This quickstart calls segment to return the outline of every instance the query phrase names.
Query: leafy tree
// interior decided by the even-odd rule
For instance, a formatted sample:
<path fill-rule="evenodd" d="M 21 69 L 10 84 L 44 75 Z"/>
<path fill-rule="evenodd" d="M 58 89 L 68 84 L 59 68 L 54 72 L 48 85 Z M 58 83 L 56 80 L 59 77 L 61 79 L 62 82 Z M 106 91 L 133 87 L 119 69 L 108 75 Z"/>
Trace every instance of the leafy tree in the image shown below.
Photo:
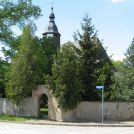
<path fill-rule="evenodd" d="M 97 68 L 98 72 L 97 70 L 97 85 L 104 85 L 105 89 L 106 92 L 110 90 L 111 90 L 111 86 L 110 86 L 112 83 L 112 79 L 113 73 L 115 69 L 112 62 L 111 61 L 111 60 L 107 54 L 106 51 L 103 46 L 99 39 L 97 37 L 97 42 L 96 42 L 98 47 L 98 51 L 97 56 L 98 60 L 96 61 L 98 62 L 97 66 L 98 64 Z"/>
<path fill-rule="evenodd" d="M 105 49 L 103 48 L 102 44 L 97 37 L 96 32 L 94 27 L 91 23 L 91 19 L 87 14 L 86 17 L 83 18 L 83 23 L 81 24 L 83 33 L 81 35 L 79 31 L 76 32 L 74 36 L 75 41 L 80 45 L 81 55 L 80 53 L 79 64 L 79 78 L 82 84 L 82 91 L 83 91 L 82 95 L 82 99 L 86 101 L 91 100 L 89 101 L 94 101 L 99 99 L 99 96 L 95 88 L 97 84 L 97 83 L 102 85 L 106 84 L 106 77 L 108 76 L 109 68 L 109 62 L 110 62 L 109 58 L 106 53 Z"/>
<path fill-rule="evenodd" d="M 77 32 L 74 36 L 75 41 L 80 45 L 80 48 L 76 48 L 73 44 L 69 42 L 68 45 L 63 46 L 59 53 L 54 57 L 54 61 L 52 67 L 52 75 L 48 75 L 47 82 L 47 83 L 52 91 L 52 92 L 59 100 L 59 105 L 66 110 L 74 108 L 81 99 L 84 100 L 90 100 L 94 101 L 99 99 L 99 94 L 95 89 L 97 83 L 110 86 L 109 85 L 109 83 L 111 79 L 107 76 L 111 73 L 111 69 L 110 67 L 112 64 L 107 54 L 100 41 L 97 37 L 94 27 L 94 26 L 91 25 L 91 20 L 87 15 L 83 20 L 82 26 L 83 34 L 80 34 L 78 30 Z"/>
<path fill-rule="evenodd" d="M 30 19 L 31 18 L 37 19 L 40 15 L 40 13 L 41 11 L 39 7 L 32 4 L 32 0 L 18 0 L 16 3 L 11 0 L 1 0 L 0 3 L 0 41 L 8 42 L 12 39 L 13 35 L 13 30 L 12 32 L 11 27 L 15 25 L 19 25 L 21 26 L 26 23 L 26 21 Z"/>
<path fill-rule="evenodd" d="M 32 28 L 30 26 L 26 26 L 24 29 L 21 39 L 20 46 L 19 50 L 13 59 L 11 63 L 11 65 L 10 69 L 8 73 L 8 80 L 6 94 L 7 92 L 7 97 L 17 103 L 19 103 L 21 99 L 30 95 L 31 95 L 33 89 L 35 89 L 38 84 L 42 84 L 43 80 L 43 70 L 46 65 L 45 64 L 43 53 L 38 40 L 33 34 L 32 32 Z"/>
<path fill-rule="evenodd" d="M 9 61 L 13 58 L 18 51 L 20 46 L 20 36 L 16 37 L 15 37 L 9 42 L 11 43 L 7 45 L 11 46 L 7 48 L 8 47 L 2 47 L 2 51 L 4 54 L 5 59 Z"/>
<path fill-rule="evenodd" d="M 125 95 L 129 96 L 128 99 L 129 97 L 129 101 L 134 101 L 134 37 L 133 39 L 130 46 L 128 48 L 125 55 L 126 55 L 126 59 L 124 60 L 125 68 L 124 78 L 126 81 L 127 82 L 123 84 L 127 87 L 128 93 Z"/>
<path fill-rule="evenodd" d="M 132 41 L 132 42 L 128 49 L 127 50 L 126 55 L 125 53 L 126 57 L 125 61 L 124 61 L 126 66 L 129 68 L 133 69 L 134 67 L 134 37 Z"/>
<path fill-rule="evenodd" d="M 130 89 L 131 94 L 132 92 L 130 99 L 134 101 L 134 38 L 133 38 L 132 42 L 128 49 L 126 53 L 126 58 L 124 62 L 125 62 L 126 67 L 128 71 L 127 73 L 128 77 L 128 89 Z"/>
<path fill-rule="evenodd" d="M 125 56 L 126 54 L 126 57 L 123 62 L 119 61 L 118 62 L 114 62 L 114 66 L 116 67 L 116 72 L 114 74 L 114 78 L 113 76 L 114 82 L 112 85 L 113 91 L 111 93 L 111 97 L 110 99 L 114 101 L 134 101 L 134 81 L 133 83 L 134 79 L 134 39 L 133 39 L 131 44 L 127 50 Z"/>
<path fill-rule="evenodd" d="M 47 79 L 47 83 L 50 87 L 51 90 L 55 97 L 56 96 L 59 100 L 59 106 L 63 108 L 64 110 L 68 110 L 73 108 L 77 105 L 80 100 L 80 93 L 81 89 L 80 82 L 78 79 L 78 72 L 77 68 L 78 64 L 78 56 L 75 48 L 70 42 L 68 43 L 62 47 L 60 52 L 56 55 L 54 59 L 54 63 L 52 66 L 52 75 L 49 75 Z"/>
<path fill-rule="evenodd" d="M 1 0 L 0 3 L 0 41 L 3 46 L 2 50 L 7 60 L 13 57 L 15 53 L 18 49 L 19 43 L 18 44 L 19 37 L 16 37 L 11 27 L 18 26 L 21 30 L 23 26 L 32 21 L 34 20 L 32 19 L 38 19 L 41 15 L 41 9 L 39 7 L 32 4 L 32 0 L 19 0 L 15 1 L 9 0 Z M 17 43 L 17 47 L 16 45 Z"/>
<path fill-rule="evenodd" d="M 5 75 L 7 71 L 9 63 L 4 60 L 3 61 L 0 57 L 0 95 L 1 93 L 0 97 L 5 97 L 5 86 L 6 80 Z"/>
<path fill-rule="evenodd" d="M 112 85 L 112 89 L 110 93 L 110 97 L 109 100 L 112 101 L 133 101 L 133 98 L 134 92 L 133 88 L 129 87 L 129 82 L 130 84 L 131 78 L 129 76 L 129 71 L 126 67 L 124 63 L 125 62 L 119 61 L 114 61 L 114 65 L 116 70 L 113 76 L 113 80 L 114 80 Z"/>
<path fill-rule="evenodd" d="M 46 38 L 42 38 L 41 41 L 41 46 L 43 51 L 43 55 L 47 58 L 45 59 L 47 62 L 47 71 L 46 69 L 45 74 L 50 74 L 51 75 L 52 74 L 52 70 L 53 58 L 54 55 L 58 53 L 57 52 L 60 50 L 60 46 L 57 44 L 56 43 L 55 38 L 53 37 L 50 37 Z"/>

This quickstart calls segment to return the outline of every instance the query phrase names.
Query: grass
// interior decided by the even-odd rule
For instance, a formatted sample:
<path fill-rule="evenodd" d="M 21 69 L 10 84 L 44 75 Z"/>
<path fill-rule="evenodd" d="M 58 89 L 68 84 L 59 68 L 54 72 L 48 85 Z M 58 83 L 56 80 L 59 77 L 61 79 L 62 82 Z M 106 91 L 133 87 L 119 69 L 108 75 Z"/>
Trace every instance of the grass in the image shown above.
<path fill-rule="evenodd" d="M 35 119 L 32 117 L 21 117 L 10 115 L 0 115 L 0 120 L 5 121 L 23 121 Z"/>
<path fill-rule="evenodd" d="M 40 108 L 40 118 L 44 118 L 48 116 L 48 108 Z"/>
<path fill-rule="evenodd" d="M 20 121 L 21 122 L 29 120 L 35 119 L 35 117 L 24 117 L 9 115 L 0 115 L 0 120 L 3 121 Z M 44 118 L 47 117 L 48 113 L 48 108 L 40 108 L 40 118 Z M 36 117 L 36 119 L 37 119 L 37 118 Z"/>
<path fill-rule="evenodd" d="M 40 112 L 42 112 L 46 114 L 48 113 L 48 108 L 40 108 Z"/>

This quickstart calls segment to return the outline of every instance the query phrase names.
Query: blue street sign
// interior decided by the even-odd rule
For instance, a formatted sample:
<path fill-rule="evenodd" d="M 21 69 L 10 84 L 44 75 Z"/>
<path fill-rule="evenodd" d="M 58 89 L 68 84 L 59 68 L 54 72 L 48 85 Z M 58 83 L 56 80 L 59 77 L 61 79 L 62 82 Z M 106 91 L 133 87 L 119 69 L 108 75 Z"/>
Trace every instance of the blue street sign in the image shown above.
<path fill-rule="evenodd" d="M 104 86 L 96 86 L 96 89 L 99 90 L 103 90 L 104 88 Z"/>

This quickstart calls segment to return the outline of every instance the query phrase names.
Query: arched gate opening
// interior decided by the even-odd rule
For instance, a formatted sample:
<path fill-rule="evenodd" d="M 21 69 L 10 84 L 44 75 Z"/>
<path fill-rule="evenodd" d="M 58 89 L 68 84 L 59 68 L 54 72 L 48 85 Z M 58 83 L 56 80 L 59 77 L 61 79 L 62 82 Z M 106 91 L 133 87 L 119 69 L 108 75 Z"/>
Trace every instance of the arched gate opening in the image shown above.
<path fill-rule="evenodd" d="M 48 98 L 46 94 L 42 94 L 39 99 L 39 104 L 40 108 L 39 109 L 39 118 L 46 119 L 48 119 Z"/>

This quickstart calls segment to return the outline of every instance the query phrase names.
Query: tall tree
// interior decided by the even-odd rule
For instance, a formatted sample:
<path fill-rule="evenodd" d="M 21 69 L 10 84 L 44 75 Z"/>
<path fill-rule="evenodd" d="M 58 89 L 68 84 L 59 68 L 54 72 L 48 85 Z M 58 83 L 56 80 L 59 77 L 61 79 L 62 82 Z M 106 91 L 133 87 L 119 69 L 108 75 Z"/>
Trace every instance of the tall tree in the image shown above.
<path fill-rule="evenodd" d="M 99 96 L 96 90 L 95 89 L 97 83 L 105 85 L 106 77 L 108 71 L 106 71 L 106 63 L 108 63 L 109 58 L 106 53 L 106 52 L 103 47 L 102 44 L 97 37 L 96 32 L 94 27 L 91 23 L 91 18 L 87 15 L 83 18 L 83 22 L 81 25 L 83 33 L 84 34 L 80 34 L 80 33 L 78 30 L 76 34 L 75 32 L 74 38 L 76 42 L 77 41 L 80 46 L 81 51 L 79 63 L 79 78 L 82 84 L 82 88 L 83 92 L 82 95 L 82 99 L 87 101 L 88 100 L 98 100 L 99 98 Z M 107 72 L 104 72 L 105 71 Z"/>
<path fill-rule="evenodd" d="M 80 100 L 81 97 L 80 96 L 81 94 L 80 93 L 81 89 L 80 82 L 77 76 L 78 76 L 78 56 L 75 47 L 70 42 L 68 43 L 62 47 L 60 52 L 58 52 L 57 56 L 56 54 L 54 59 L 54 63 L 52 66 L 52 75 L 49 75 L 47 79 L 47 83 L 50 87 L 51 90 L 55 97 L 56 96 L 58 98 L 59 102 L 59 106 L 63 108 L 64 110 L 68 110 L 73 108 L 76 107 L 76 106 Z"/>
<path fill-rule="evenodd" d="M 134 37 L 130 45 L 127 50 L 125 55 L 126 57 L 126 59 L 124 61 L 126 74 L 126 78 L 125 78 L 127 83 L 127 86 L 126 84 L 129 94 L 130 92 L 129 101 L 134 101 Z M 125 75 L 123 76 L 125 77 Z"/>
<path fill-rule="evenodd" d="M 41 41 L 41 46 L 43 51 L 43 55 L 47 58 L 44 59 L 47 61 L 47 71 L 46 69 L 45 74 L 50 74 L 51 76 L 52 72 L 52 66 L 54 59 L 53 60 L 54 56 L 55 55 L 56 55 L 60 49 L 60 47 L 58 44 L 57 45 L 54 37 L 49 37 L 47 38 L 42 38 Z"/>
<path fill-rule="evenodd" d="M 110 99 L 113 101 L 134 101 L 134 39 L 133 39 L 131 44 L 127 50 L 125 56 L 126 54 L 126 57 L 123 62 L 119 61 L 118 62 L 114 62 L 114 65 L 116 69 L 116 72 L 114 74 L 114 78 L 113 76 L 114 82 L 112 85 L 113 90 L 111 91 L 111 95 Z"/>
<path fill-rule="evenodd" d="M 125 62 L 126 66 L 132 69 L 134 68 L 134 37 L 131 43 L 131 44 L 127 50 L 125 55 L 126 57 Z"/>
<path fill-rule="evenodd" d="M 113 82 L 112 86 L 111 84 L 112 89 L 109 94 L 109 96 L 108 100 L 113 101 L 133 101 L 134 99 L 133 100 L 134 96 L 133 98 L 134 94 L 134 89 L 131 88 L 133 87 L 129 87 L 129 83 L 131 80 L 131 78 L 129 76 L 129 71 L 127 67 L 126 66 L 123 61 L 114 61 L 113 63 L 116 70 L 114 73 L 113 78 L 112 76 Z"/>
<path fill-rule="evenodd" d="M 127 85 L 126 85 L 129 90 L 130 94 L 131 92 L 130 100 L 134 100 L 133 97 L 134 99 L 134 37 L 130 45 L 127 50 L 125 55 L 126 57 L 126 59 L 124 60 L 125 68 L 126 72 L 127 70 L 126 75 L 127 75 L 125 79 L 127 78 Z"/>
<path fill-rule="evenodd" d="M 7 92 L 7 97 L 16 102 L 18 102 L 25 97 L 29 96 L 32 92 L 33 88 L 34 90 L 38 84 L 42 84 L 43 80 L 43 70 L 46 65 L 45 64 L 43 53 L 38 40 L 33 34 L 32 32 L 32 28 L 30 26 L 26 26 L 24 29 L 21 39 L 20 46 L 19 50 L 13 59 L 11 63 L 11 65 L 10 69 L 8 73 L 8 80 L 6 94 Z"/>

